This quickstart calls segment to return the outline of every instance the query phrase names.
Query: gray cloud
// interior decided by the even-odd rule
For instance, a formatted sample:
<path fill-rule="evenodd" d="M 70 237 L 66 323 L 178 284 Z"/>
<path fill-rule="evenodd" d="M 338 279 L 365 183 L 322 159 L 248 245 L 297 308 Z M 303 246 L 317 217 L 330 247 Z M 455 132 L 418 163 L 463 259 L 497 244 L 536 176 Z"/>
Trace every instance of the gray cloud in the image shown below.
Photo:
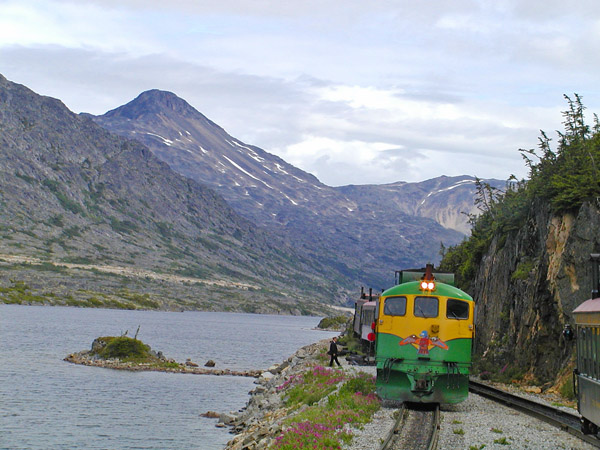
<path fill-rule="evenodd" d="M 597 1 L 585 0 L 571 4 L 553 0 L 542 8 L 534 0 L 486 2 L 472 0 L 417 2 L 412 1 L 370 2 L 351 0 L 285 2 L 226 0 L 160 2 L 152 0 L 107 0 L 36 2 L 6 11 L 6 18 L 18 10 L 23 14 L 13 18 L 25 40 L 0 31 L 0 73 L 41 93 L 59 98 L 74 111 L 100 114 L 126 103 L 145 90 L 156 88 L 172 91 L 241 140 L 275 153 L 331 185 L 419 180 L 439 175 L 476 174 L 482 177 L 505 178 L 512 173 L 525 174 L 518 147 L 535 147 L 540 128 L 550 133 L 561 128 L 561 111 L 566 107 L 562 94 L 578 92 L 591 113 L 600 110 L 600 93 L 596 87 L 599 61 L 592 57 L 600 51 L 600 30 L 595 19 L 600 11 Z M 59 25 L 64 34 L 55 35 Z"/>

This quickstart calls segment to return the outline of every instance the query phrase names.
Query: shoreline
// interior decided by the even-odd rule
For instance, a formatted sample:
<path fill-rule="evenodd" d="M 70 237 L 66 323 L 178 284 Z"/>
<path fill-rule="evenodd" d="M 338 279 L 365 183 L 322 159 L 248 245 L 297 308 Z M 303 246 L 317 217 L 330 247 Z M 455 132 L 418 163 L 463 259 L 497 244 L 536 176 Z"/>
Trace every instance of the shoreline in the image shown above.
<path fill-rule="evenodd" d="M 318 363 L 317 357 L 326 353 L 330 338 L 302 347 L 280 364 L 272 366 L 256 380 L 257 387 L 248 393 L 250 397 L 244 407 L 237 412 L 217 414 L 209 411 L 202 416 L 207 417 L 218 417 L 217 427 L 231 427 L 230 433 L 236 435 L 225 445 L 224 450 L 242 450 L 246 449 L 261 450 L 267 449 L 284 429 L 284 420 L 297 411 L 285 406 L 283 400 L 284 391 L 278 389 L 287 379 L 304 371 L 311 365 Z M 347 369 L 355 366 L 348 366 L 344 360 L 341 368 Z"/>
<path fill-rule="evenodd" d="M 171 367 L 157 366 L 150 363 L 142 363 L 124 362 L 114 359 L 105 360 L 99 359 L 94 359 L 89 357 L 90 351 L 84 351 L 77 353 L 71 353 L 62 360 L 74 364 L 117 370 L 136 371 L 151 371 L 171 373 L 180 373 L 200 375 L 227 376 L 237 376 L 257 378 L 265 371 L 261 370 L 243 370 L 221 369 L 205 368 L 190 366 L 183 363 L 172 362 L 177 367 Z"/>

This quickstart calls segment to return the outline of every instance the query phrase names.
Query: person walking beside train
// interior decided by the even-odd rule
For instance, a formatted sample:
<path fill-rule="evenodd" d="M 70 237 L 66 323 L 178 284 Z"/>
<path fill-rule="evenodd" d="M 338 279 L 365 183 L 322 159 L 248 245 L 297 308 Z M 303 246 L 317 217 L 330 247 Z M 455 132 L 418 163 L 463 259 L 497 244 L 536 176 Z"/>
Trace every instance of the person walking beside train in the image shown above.
<path fill-rule="evenodd" d="M 330 341 L 330 345 L 328 353 L 331 357 L 329 366 L 332 367 L 335 360 L 338 366 L 342 366 L 341 365 L 338 360 L 337 355 L 338 357 L 338 350 L 337 345 L 336 343 L 338 338 L 337 337 L 333 337 L 331 343 Z"/>

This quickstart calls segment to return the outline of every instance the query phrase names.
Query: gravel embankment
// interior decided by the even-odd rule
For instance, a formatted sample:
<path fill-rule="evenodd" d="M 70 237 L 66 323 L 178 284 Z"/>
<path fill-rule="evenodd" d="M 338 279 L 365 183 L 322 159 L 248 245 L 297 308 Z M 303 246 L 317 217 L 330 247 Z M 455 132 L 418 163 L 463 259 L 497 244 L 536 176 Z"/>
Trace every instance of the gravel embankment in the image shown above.
<path fill-rule="evenodd" d="M 551 425 L 475 394 L 469 394 L 468 400 L 459 404 L 443 406 L 441 410 L 441 425 L 438 446 L 438 450 L 481 449 L 524 449 L 539 450 L 574 449 L 588 450 L 594 447 Z M 363 430 L 357 430 L 351 445 L 344 448 L 344 450 L 379 450 L 381 443 L 381 439 L 385 438 L 394 423 L 393 408 L 383 408 L 375 414 L 372 422 L 366 425 Z M 374 374 L 376 370 L 372 367 L 364 367 L 364 371 Z M 540 397 L 530 394 L 526 397 L 535 397 L 537 401 L 548 403 Z"/>

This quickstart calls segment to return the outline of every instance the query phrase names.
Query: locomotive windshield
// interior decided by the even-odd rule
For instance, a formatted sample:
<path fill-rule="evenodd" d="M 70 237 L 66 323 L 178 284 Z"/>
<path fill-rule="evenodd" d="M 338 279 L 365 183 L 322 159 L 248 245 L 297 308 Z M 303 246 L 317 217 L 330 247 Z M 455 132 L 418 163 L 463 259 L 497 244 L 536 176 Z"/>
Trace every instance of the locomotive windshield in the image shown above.
<path fill-rule="evenodd" d="M 437 297 L 423 297 L 419 296 L 415 297 L 414 304 L 414 316 L 417 317 L 432 318 L 438 316 L 439 301 Z"/>
<path fill-rule="evenodd" d="M 385 300 L 384 309 L 384 314 L 392 316 L 404 316 L 406 313 L 406 304 L 407 300 L 406 297 L 400 296 L 402 297 L 390 297 Z"/>
<path fill-rule="evenodd" d="M 469 319 L 469 303 L 459 300 L 452 299 L 448 299 L 447 304 L 447 311 L 446 316 L 450 319 Z"/>

